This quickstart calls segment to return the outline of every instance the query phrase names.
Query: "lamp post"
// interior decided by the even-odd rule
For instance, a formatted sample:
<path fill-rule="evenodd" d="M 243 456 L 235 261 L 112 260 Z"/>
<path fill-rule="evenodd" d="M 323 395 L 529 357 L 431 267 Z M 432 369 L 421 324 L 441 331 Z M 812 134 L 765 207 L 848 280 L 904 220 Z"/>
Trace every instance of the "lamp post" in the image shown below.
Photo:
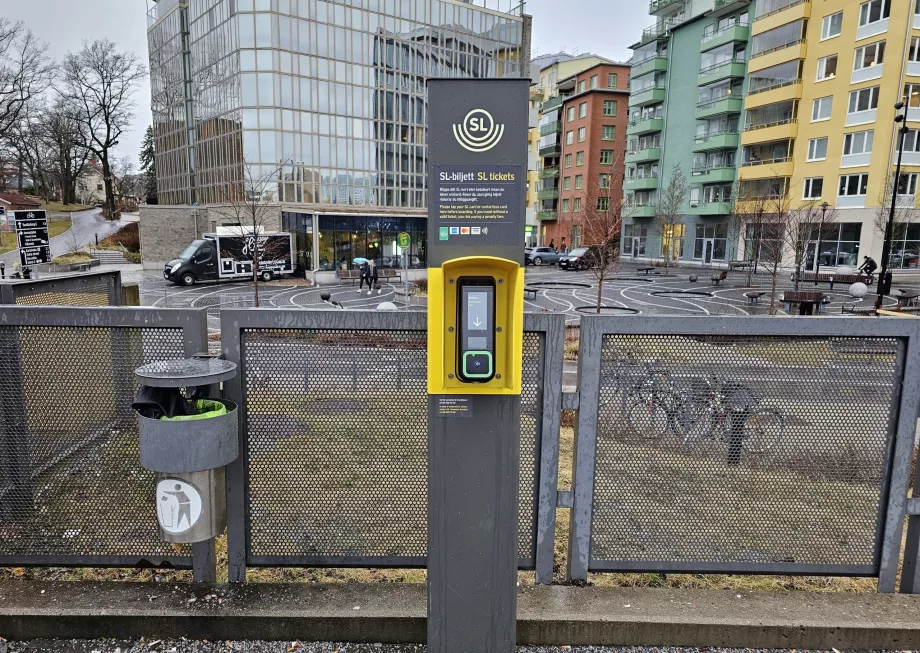
<path fill-rule="evenodd" d="M 905 136 L 909 130 L 906 123 L 904 114 L 896 113 L 894 120 L 896 125 L 903 123 L 899 128 L 898 154 L 896 166 L 896 172 L 891 190 L 889 216 L 886 226 L 881 259 L 880 274 L 877 283 L 877 296 L 875 309 L 879 311 L 882 307 L 884 296 L 890 292 L 891 281 L 888 269 L 898 188 Z M 894 105 L 896 112 L 900 112 L 904 107 L 904 102 L 899 102 Z"/>
<path fill-rule="evenodd" d="M 823 228 L 826 217 L 826 212 L 829 207 L 828 202 L 824 201 L 821 206 L 822 214 L 822 219 L 819 225 L 816 249 L 815 283 L 814 286 L 818 286 L 818 277 L 820 270 L 821 247 L 821 243 L 823 232 Z"/>

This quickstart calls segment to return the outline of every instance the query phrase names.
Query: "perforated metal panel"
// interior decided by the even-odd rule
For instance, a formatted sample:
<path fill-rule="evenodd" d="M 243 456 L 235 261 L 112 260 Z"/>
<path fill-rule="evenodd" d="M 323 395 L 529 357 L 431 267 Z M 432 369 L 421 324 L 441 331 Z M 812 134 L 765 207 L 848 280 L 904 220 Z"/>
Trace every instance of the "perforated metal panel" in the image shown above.
<path fill-rule="evenodd" d="M 112 306 L 121 304 L 120 298 L 116 297 L 116 273 L 96 274 L 81 277 L 72 277 L 41 279 L 25 283 L 11 283 L 11 287 L 15 304 L 34 306 Z"/>
<path fill-rule="evenodd" d="M 607 335 L 603 337 L 591 545 L 591 568 L 752 571 L 778 565 L 806 572 L 871 574 L 877 570 L 881 523 L 898 393 L 901 343 L 891 338 L 801 338 L 640 335 Z"/>
<path fill-rule="evenodd" d="M 427 541 L 427 345 L 425 332 L 376 330 L 282 330 L 244 329 L 241 335 L 247 447 L 245 452 L 248 477 L 248 559 L 252 566 L 286 564 L 406 566 L 423 565 Z M 540 334 L 526 334 L 522 406 L 521 483 L 519 535 L 520 555 L 525 566 L 533 565 L 537 468 L 541 406 L 539 393 L 541 344 Z"/>
<path fill-rule="evenodd" d="M 183 331 L 179 329 L 89 328 L 82 327 L 0 326 L 0 565 L 33 562 L 64 565 L 95 564 L 133 564 L 146 560 L 188 565 L 188 550 L 178 551 L 158 538 L 153 498 L 154 476 L 140 467 L 135 419 L 129 405 L 136 389 L 132 370 L 144 363 L 183 356 Z"/>

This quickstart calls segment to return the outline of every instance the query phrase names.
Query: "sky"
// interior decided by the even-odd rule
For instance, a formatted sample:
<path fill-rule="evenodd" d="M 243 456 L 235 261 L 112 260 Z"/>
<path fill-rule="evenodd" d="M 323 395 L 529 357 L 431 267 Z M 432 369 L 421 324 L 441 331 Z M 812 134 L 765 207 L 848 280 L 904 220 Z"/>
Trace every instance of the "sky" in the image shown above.
<path fill-rule="evenodd" d="M 526 0 L 526 11 L 533 16 L 533 56 L 564 50 L 571 53 L 593 53 L 616 60 L 625 60 L 630 53 L 626 46 L 636 41 L 643 27 L 652 21 L 647 12 L 647 3 L 643 0 Z M 14 21 L 23 21 L 39 38 L 48 43 L 48 56 L 59 61 L 67 52 L 79 50 L 83 40 L 107 38 L 114 41 L 121 49 L 135 51 L 146 66 L 147 61 L 145 0 L 29 0 L 19 2 L 3 1 L 3 15 Z M 144 132 L 151 122 L 149 83 L 145 80 L 135 96 L 135 121 L 132 129 L 123 134 L 117 153 L 118 157 L 129 156 L 136 162 Z"/>

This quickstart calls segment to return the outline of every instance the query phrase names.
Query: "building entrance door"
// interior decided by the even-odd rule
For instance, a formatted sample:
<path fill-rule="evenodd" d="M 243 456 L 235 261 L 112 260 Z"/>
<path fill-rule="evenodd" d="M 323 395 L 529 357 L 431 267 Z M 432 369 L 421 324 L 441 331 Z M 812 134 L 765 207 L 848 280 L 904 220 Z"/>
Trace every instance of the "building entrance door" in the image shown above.
<path fill-rule="evenodd" d="M 709 265 L 711 264 L 713 259 L 714 245 L 714 239 L 704 239 L 704 264 Z"/>

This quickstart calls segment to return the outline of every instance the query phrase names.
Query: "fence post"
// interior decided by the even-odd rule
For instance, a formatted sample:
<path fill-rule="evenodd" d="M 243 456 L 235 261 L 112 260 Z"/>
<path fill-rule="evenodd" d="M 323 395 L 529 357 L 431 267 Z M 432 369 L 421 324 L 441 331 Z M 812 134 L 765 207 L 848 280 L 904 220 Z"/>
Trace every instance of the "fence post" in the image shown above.
<path fill-rule="evenodd" d="M 570 520 L 570 534 L 568 564 L 568 579 L 586 581 L 590 559 L 592 517 L 595 474 L 595 464 L 601 365 L 601 354 L 603 338 L 603 317 L 585 316 L 581 318 L 578 361 L 578 379 L 579 407 L 576 412 L 573 460 L 573 489 L 574 499 Z"/>
<path fill-rule="evenodd" d="M 22 381 L 22 352 L 19 339 L 20 331 L 18 327 L 0 327 L 0 375 L 11 382 L 7 390 L 0 398 L 0 491 L 5 486 L 9 486 L 9 495 L 0 502 L 0 519 L 20 519 L 31 513 L 32 500 L 31 473 L 32 469 L 26 397 Z"/>
<path fill-rule="evenodd" d="M 546 325 L 542 346 L 542 387 L 539 480 L 536 538 L 536 584 L 552 584 L 555 539 L 562 396 L 562 388 L 564 357 L 565 319 L 562 315 L 538 316 L 541 322 Z"/>
<path fill-rule="evenodd" d="M 192 544 L 193 572 L 194 581 L 212 583 L 216 582 L 216 561 L 215 540 L 213 538 Z M 187 357 L 192 357 L 200 353 L 208 353 L 208 340 L 207 309 L 200 309 L 192 320 L 183 327 L 184 345 L 184 352 Z M 218 393 L 217 386 L 211 386 L 209 395 L 215 397 Z M 120 283 L 118 291 L 121 292 Z"/>
<path fill-rule="evenodd" d="M 243 389 L 246 372 L 241 353 L 241 327 L 229 311 L 221 311 L 221 340 L 224 359 L 236 363 L 238 373 L 232 380 L 225 383 L 224 396 L 237 404 L 240 418 L 239 433 L 239 457 L 226 467 L 227 516 L 228 580 L 232 583 L 246 583 L 248 503 L 246 499 L 246 462 L 248 455 L 248 441 L 247 414 Z M 305 371 L 305 393 L 309 387 L 309 372 Z"/>

